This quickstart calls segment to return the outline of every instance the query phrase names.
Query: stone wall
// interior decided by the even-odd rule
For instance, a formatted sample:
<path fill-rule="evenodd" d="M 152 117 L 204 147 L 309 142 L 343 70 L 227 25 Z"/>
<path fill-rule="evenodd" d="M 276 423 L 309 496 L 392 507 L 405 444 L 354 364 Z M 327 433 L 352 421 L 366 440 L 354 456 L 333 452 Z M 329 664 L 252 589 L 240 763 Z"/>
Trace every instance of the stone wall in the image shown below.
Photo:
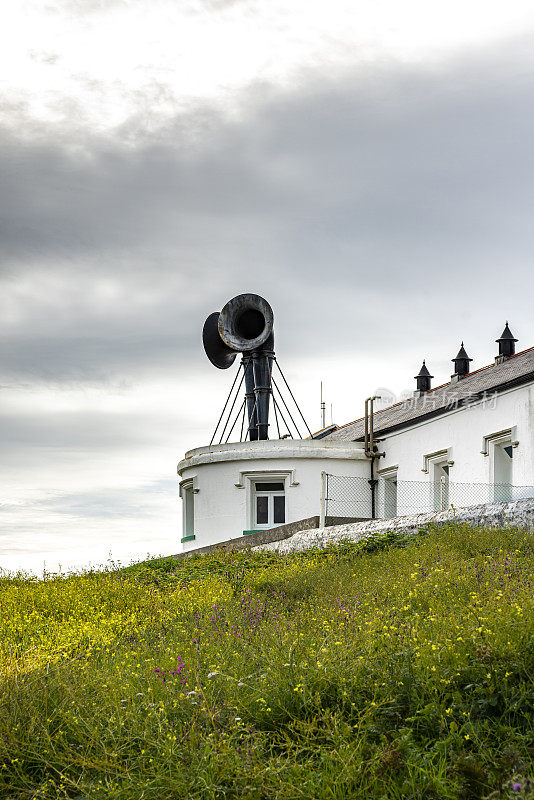
<path fill-rule="evenodd" d="M 441 526 L 454 521 L 493 527 L 501 527 L 507 525 L 516 525 L 532 529 L 534 525 L 534 499 L 525 499 L 510 502 L 487 504 L 440 512 L 425 513 L 386 520 L 375 520 L 345 524 L 331 527 L 302 530 L 281 541 L 257 545 L 254 549 L 274 550 L 283 553 L 307 549 L 313 547 L 321 547 L 344 540 L 357 541 L 372 534 L 393 530 L 405 533 L 415 532 L 425 525 Z"/>
<path fill-rule="evenodd" d="M 283 524 L 267 530 L 258 530 L 248 535 L 221 542 L 192 549 L 172 556 L 174 558 L 180 558 L 198 554 L 205 554 L 217 549 L 236 550 L 250 548 L 283 540 L 292 536 L 297 532 L 304 530 L 318 529 L 320 519 L 317 515 L 306 519 Z M 357 521 L 353 518 L 344 517 L 326 517 L 326 526 L 332 526 Z"/>
<path fill-rule="evenodd" d="M 305 529 L 310 530 L 319 526 L 319 516 L 309 517 L 309 518 L 281 525 L 271 529 L 256 531 L 246 536 L 232 539 L 222 542 L 218 542 L 174 555 L 173 558 L 185 558 L 199 554 L 205 554 L 221 548 L 227 550 L 238 550 L 255 547 L 266 544 L 279 541 L 292 536 L 298 531 Z"/>

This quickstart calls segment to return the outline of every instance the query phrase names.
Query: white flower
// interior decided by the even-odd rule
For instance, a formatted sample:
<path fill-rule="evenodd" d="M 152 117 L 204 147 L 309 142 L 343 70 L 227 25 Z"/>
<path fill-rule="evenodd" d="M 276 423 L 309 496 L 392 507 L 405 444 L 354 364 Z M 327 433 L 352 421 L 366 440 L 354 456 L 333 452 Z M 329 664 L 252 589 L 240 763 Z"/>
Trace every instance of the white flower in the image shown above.
<path fill-rule="evenodd" d="M 237 722 L 241 721 L 242 718 L 240 717 L 236 717 L 234 718 Z"/>
<path fill-rule="evenodd" d="M 207 674 L 208 679 L 213 678 L 213 677 L 218 675 L 220 673 L 217 671 L 213 671 L 215 672 L 211 672 Z"/>
<path fill-rule="evenodd" d="M 245 684 L 242 682 L 238 682 L 237 686 L 239 687 L 237 688 L 242 688 Z"/>
<path fill-rule="evenodd" d="M 195 690 L 188 692 L 187 695 L 188 696 L 190 697 L 195 696 L 198 694 Z"/>

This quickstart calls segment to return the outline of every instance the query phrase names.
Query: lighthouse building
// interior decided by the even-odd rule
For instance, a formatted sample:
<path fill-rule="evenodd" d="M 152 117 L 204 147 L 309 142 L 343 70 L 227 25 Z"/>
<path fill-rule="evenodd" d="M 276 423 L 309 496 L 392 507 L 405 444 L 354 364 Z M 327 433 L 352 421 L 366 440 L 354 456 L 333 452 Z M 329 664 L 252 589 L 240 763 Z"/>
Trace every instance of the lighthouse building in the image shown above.
<path fill-rule="evenodd" d="M 384 408 L 376 408 L 376 398 L 367 399 L 364 417 L 341 426 L 333 425 L 307 437 L 281 435 L 280 420 L 294 420 L 289 403 L 293 395 L 277 397 L 272 310 L 263 298 L 253 295 L 241 295 L 205 321 L 204 343 L 208 357 L 217 368 L 229 368 L 238 353 L 243 354 L 239 373 L 245 390 L 240 413 L 233 415 L 241 427 L 240 441 L 213 443 L 188 451 L 178 465 L 183 512 L 182 549 L 192 550 L 223 542 L 263 540 L 291 527 L 291 531 L 364 519 L 385 518 L 534 496 L 534 347 L 516 353 L 516 340 L 507 323 L 498 341 L 498 351 L 492 364 L 473 370 L 463 341 L 454 361 L 454 371 L 449 382 L 432 389 L 432 376 L 425 361 L 416 377 L 414 396 Z M 268 439 L 268 431 L 276 429 L 279 437 Z"/>

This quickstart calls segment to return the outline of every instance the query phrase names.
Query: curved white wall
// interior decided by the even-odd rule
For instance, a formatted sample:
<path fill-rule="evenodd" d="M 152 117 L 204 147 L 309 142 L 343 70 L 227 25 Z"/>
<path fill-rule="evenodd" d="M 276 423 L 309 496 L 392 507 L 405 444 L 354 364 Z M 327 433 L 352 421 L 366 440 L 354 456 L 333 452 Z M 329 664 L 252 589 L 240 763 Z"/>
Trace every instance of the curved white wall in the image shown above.
<path fill-rule="evenodd" d="M 190 550 L 207 545 L 243 536 L 243 531 L 251 529 L 252 492 L 252 479 L 282 477 L 285 481 L 286 509 L 286 523 L 320 514 L 321 473 L 325 471 L 338 475 L 369 477 L 369 464 L 361 443 L 314 440 L 267 440 L 197 448 L 188 452 L 178 466 L 182 486 L 192 485 L 194 496 L 194 538 L 183 543 L 184 549 Z"/>

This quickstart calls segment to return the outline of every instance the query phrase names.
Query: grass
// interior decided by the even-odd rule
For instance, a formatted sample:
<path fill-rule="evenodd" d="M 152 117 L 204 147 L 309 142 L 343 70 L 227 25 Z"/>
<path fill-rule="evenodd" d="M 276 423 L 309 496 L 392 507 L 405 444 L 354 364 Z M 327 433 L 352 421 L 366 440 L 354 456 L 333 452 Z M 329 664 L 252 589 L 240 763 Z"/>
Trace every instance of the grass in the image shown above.
<path fill-rule="evenodd" d="M 409 539 L 392 533 L 360 543 L 286 556 L 248 551 L 215 553 L 182 561 L 159 559 L 125 568 L 38 580 L 22 576 L 1 577 L 0 797 L 15 800 L 59 798 L 131 800 L 221 799 L 388 798 L 534 798 L 532 785 L 534 644 L 532 606 L 533 536 L 517 528 L 489 529 L 453 524 L 438 531 L 428 529 Z"/>

